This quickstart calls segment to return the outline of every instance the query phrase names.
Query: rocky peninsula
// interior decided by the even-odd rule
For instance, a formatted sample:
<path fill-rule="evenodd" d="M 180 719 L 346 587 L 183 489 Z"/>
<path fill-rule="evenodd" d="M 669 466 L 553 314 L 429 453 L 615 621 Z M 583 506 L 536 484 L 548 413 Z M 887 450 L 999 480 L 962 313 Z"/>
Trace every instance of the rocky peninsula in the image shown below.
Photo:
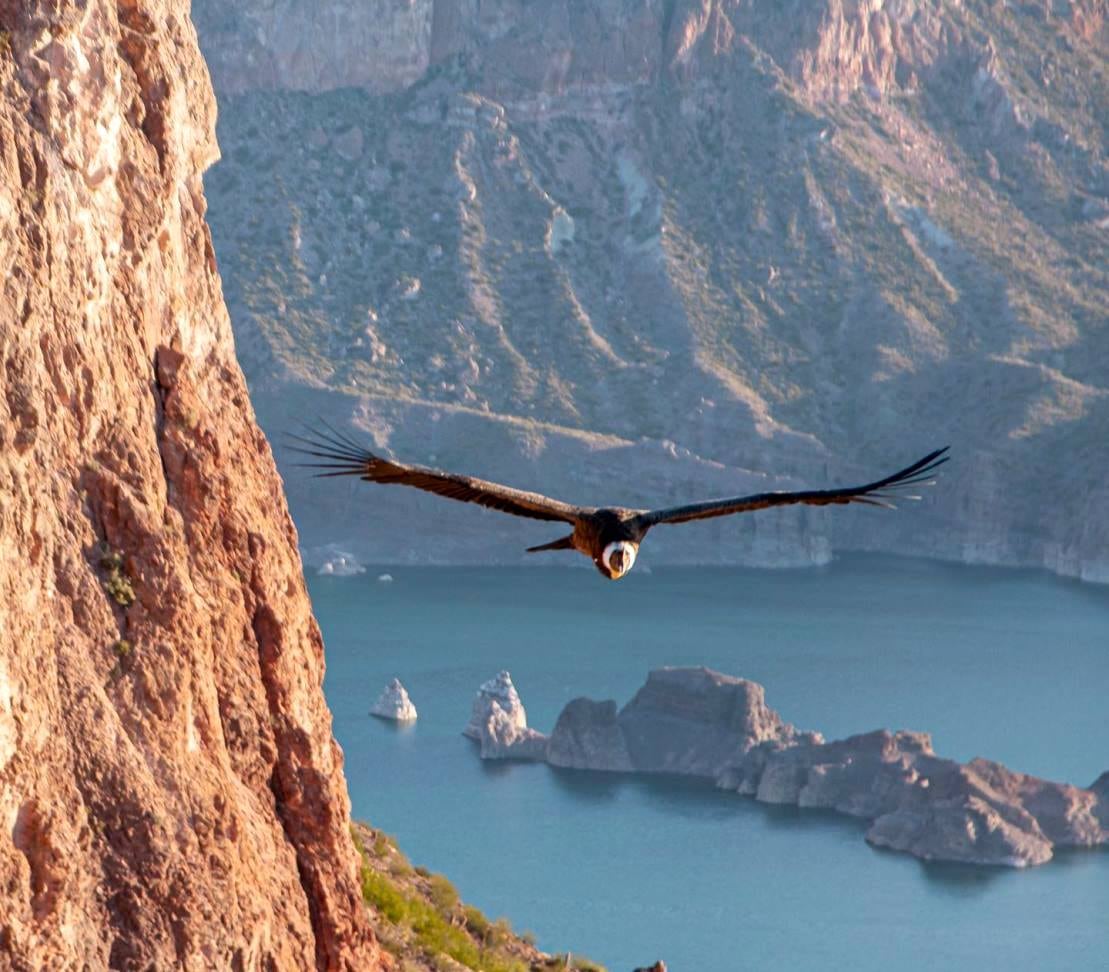
<path fill-rule="evenodd" d="M 1085 789 L 1017 773 L 996 762 L 977 758 L 965 764 L 935 755 L 927 733 L 883 729 L 828 742 L 818 733 L 798 730 L 767 705 L 762 685 L 702 668 L 665 668 L 651 671 L 645 684 L 622 710 L 613 701 L 573 700 L 563 710 L 550 737 L 534 733 L 526 749 L 509 742 L 492 753 L 497 758 L 538 758 L 540 736 L 545 742 L 544 760 L 553 766 L 576 770 L 690 776 L 766 803 L 827 809 L 871 822 L 865 837 L 873 845 L 907 852 L 925 860 L 1022 867 L 1046 863 L 1058 847 L 1091 847 L 1109 843 L 1109 772 Z"/>

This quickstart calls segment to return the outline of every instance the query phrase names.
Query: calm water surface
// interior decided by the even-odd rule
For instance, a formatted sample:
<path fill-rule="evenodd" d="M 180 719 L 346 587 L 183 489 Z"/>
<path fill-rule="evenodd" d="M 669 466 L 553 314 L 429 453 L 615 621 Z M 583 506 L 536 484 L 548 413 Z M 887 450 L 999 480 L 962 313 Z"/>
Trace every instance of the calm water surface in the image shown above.
<path fill-rule="evenodd" d="M 396 835 L 413 861 L 448 874 L 468 901 L 535 933 L 545 949 L 578 949 L 617 972 L 664 957 L 672 972 L 759 969 L 1105 969 L 1109 954 L 1109 852 L 1069 852 L 1042 868 L 1021 872 L 931 865 L 867 846 L 859 823 L 824 813 L 774 807 L 680 781 L 644 781 L 566 772 L 531 764 L 483 764 L 461 733 L 477 686 L 503 668 L 510 669 L 533 726 L 549 732 L 563 704 L 579 695 L 628 701 L 652 666 L 702 664 L 764 683 L 769 703 L 790 721 L 833 737 L 884 726 L 931 731 L 937 752 L 964 760 L 981 754 L 1034 774 L 1088 786 L 1109 764 L 1109 590 L 1063 581 L 1042 573 L 972 568 L 892 558 L 848 557 L 820 570 L 777 572 L 734 569 L 658 569 L 609 584 L 587 569 L 388 568 L 396 582 L 377 584 L 374 571 L 356 578 L 310 578 L 310 588 L 327 646 L 326 692 L 344 752 L 354 814 Z M 404 681 L 421 715 L 413 729 L 399 730 L 366 715 L 379 690 L 394 674 Z"/>

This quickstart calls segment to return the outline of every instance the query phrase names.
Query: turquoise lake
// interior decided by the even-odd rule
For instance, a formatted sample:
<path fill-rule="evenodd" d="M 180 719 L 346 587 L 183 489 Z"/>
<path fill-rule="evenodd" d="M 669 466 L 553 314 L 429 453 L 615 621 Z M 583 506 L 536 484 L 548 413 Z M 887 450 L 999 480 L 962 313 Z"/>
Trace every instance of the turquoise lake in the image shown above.
<path fill-rule="evenodd" d="M 763 683 L 769 704 L 800 728 L 821 730 L 829 739 L 880 727 L 928 730 L 938 753 L 964 760 L 981 754 L 1024 772 L 1086 786 L 1109 767 L 1109 590 L 1033 572 L 979 568 L 897 558 L 848 556 L 820 569 L 782 571 L 706 568 L 637 569 L 618 584 L 605 581 L 589 568 L 384 568 L 353 578 L 310 577 L 310 591 L 325 638 L 328 666 L 325 689 L 345 757 L 354 815 L 395 835 L 412 861 L 448 875 L 466 900 L 535 934 L 545 950 L 577 950 L 619 972 L 663 958 L 671 971 L 1105 968 L 1109 959 L 1109 851 L 1072 851 L 1027 872 L 928 864 L 866 845 L 861 823 L 821 812 L 777 808 L 680 780 L 642 780 L 554 770 L 543 765 L 482 763 L 463 730 L 477 686 L 504 668 L 510 670 L 533 727 L 549 732 L 562 706 L 577 695 L 628 701 L 654 666 L 701 664 Z M 415 727 L 399 730 L 366 714 L 381 689 L 393 675 L 402 679 L 421 715 Z M 390 585 L 375 580 L 383 569 L 396 579 Z"/>

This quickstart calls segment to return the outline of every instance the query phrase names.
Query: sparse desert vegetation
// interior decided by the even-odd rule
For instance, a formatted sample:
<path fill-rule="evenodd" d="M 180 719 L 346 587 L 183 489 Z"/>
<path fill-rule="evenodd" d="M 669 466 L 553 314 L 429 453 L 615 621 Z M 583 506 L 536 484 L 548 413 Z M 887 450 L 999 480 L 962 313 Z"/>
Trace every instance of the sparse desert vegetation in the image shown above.
<path fill-rule="evenodd" d="M 402 972 L 448 972 L 462 968 L 483 972 L 604 972 L 603 967 L 571 953 L 549 954 L 539 951 L 531 933 L 516 934 L 506 918 L 489 919 L 476 907 L 462 903 L 455 887 L 445 876 L 411 864 L 391 836 L 362 824 L 353 824 L 351 834 L 362 861 L 360 878 L 363 896 L 372 916 L 374 929 L 384 947 L 395 957 Z"/>

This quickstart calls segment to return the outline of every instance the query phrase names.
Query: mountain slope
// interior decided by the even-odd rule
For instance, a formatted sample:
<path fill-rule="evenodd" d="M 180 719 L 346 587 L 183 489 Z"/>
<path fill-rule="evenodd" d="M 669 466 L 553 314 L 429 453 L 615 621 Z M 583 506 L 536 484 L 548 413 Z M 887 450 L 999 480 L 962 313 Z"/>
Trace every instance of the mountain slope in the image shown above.
<path fill-rule="evenodd" d="M 294 8 L 241 5 L 234 21 L 218 20 L 214 2 L 197 4 L 201 38 L 214 60 L 225 158 L 209 175 L 215 245 L 253 399 L 271 436 L 313 413 L 353 426 L 395 454 L 590 502 L 654 504 L 744 490 L 855 481 L 950 442 L 955 456 L 935 494 L 907 513 L 779 513 L 676 531 L 651 547 L 655 561 L 821 562 L 835 548 L 890 550 L 981 562 L 1040 565 L 1090 579 L 1109 578 L 1106 465 L 1109 439 L 1109 170 L 1106 165 L 1109 77 L 1104 4 L 674 2 L 530 5 L 505 3 L 330 5 L 347 41 L 375 22 L 392 40 L 373 78 L 355 54 L 298 29 Z M 315 483 L 284 465 L 294 515 L 313 554 L 334 542 L 369 560 L 514 561 L 542 530 L 430 500 Z M 231 41 L 248 33 L 263 53 L 235 61 Z M 411 536 L 412 510 L 424 526 Z"/>

